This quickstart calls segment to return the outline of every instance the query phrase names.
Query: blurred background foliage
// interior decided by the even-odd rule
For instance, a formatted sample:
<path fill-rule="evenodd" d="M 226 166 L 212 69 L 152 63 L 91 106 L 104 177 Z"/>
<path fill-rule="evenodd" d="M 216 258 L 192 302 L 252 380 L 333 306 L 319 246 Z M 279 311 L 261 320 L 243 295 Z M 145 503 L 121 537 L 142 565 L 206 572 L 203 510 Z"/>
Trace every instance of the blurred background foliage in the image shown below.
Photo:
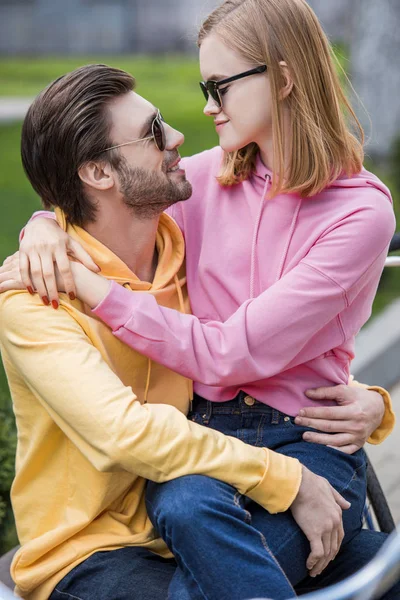
<path fill-rule="evenodd" d="M 217 145 L 218 141 L 212 122 L 203 115 L 204 100 L 197 83 L 200 79 L 197 58 L 166 55 L 162 57 L 94 57 L 45 58 L 41 59 L 17 58 L 0 59 L 0 95 L 11 97 L 33 97 L 51 81 L 61 75 L 81 65 L 93 62 L 101 62 L 124 69 L 133 74 L 137 80 L 137 91 L 159 107 L 167 121 L 185 134 L 186 140 L 182 150 L 183 157 Z M 19 231 L 34 211 L 40 209 L 40 201 L 31 188 L 22 169 L 19 150 L 21 123 L 0 124 L 0 197 L 2 212 L 0 223 L 0 264 L 8 254 L 17 251 Z M 9 499 L 9 491 L 14 471 L 15 433 L 11 402 L 5 376 L 0 362 L 0 554 L 15 544 L 16 539 Z M 392 153 L 392 160 L 385 164 L 373 164 L 367 157 L 366 166 L 380 177 L 390 187 L 395 201 L 396 211 L 399 216 L 400 190 L 400 139 Z M 400 270 L 392 270 L 384 273 L 374 308 L 376 314 L 393 299 L 400 296 Z M 346 69 L 345 51 L 341 48 L 337 55 Z M 357 238 L 354 243 L 356 257 Z"/>

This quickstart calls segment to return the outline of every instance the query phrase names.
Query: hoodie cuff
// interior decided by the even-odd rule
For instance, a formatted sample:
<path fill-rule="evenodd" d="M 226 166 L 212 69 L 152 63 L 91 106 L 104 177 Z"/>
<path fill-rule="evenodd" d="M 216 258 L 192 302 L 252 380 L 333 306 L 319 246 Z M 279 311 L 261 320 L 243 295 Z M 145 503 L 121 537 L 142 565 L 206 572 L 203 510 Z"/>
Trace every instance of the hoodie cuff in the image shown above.
<path fill-rule="evenodd" d="M 245 495 L 263 506 L 272 514 L 287 511 L 297 496 L 299 491 L 302 479 L 302 465 L 298 460 L 264 448 L 267 453 L 268 467 L 260 483 Z"/>
<path fill-rule="evenodd" d="M 104 299 L 92 310 L 92 313 L 102 320 L 106 324 L 115 332 L 123 326 L 131 317 L 134 309 L 135 295 L 132 291 L 127 289 L 113 281 L 112 281 L 108 292 Z"/>
<path fill-rule="evenodd" d="M 392 432 L 396 424 L 396 420 L 390 395 L 388 391 L 381 387 L 377 386 L 368 386 L 367 389 L 369 390 L 378 392 L 382 397 L 385 405 L 385 412 L 381 423 L 377 429 L 373 432 L 367 441 L 371 444 L 376 445 L 382 443 Z"/>

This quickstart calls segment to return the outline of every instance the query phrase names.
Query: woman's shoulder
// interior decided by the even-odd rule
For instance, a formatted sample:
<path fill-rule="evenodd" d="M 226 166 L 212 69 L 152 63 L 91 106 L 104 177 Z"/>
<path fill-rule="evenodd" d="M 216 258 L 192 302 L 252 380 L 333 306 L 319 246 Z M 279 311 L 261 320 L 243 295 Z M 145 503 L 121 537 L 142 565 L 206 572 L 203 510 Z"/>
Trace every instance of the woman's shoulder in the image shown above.
<path fill-rule="evenodd" d="M 188 179 L 191 180 L 201 177 L 203 179 L 209 177 L 215 177 L 218 175 L 223 157 L 223 151 L 221 147 L 218 146 L 204 151 L 189 157 L 182 158 L 182 165 L 186 172 Z"/>

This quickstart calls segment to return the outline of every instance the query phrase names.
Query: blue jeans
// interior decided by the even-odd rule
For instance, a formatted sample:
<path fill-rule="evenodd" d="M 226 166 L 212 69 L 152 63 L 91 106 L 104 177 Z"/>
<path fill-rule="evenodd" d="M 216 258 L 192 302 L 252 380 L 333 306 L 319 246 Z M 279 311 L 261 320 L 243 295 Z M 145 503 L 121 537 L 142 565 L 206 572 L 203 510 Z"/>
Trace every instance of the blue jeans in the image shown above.
<path fill-rule="evenodd" d="M 97 552 L 76 567 L 58 583 L 48 600 L 166 600 L 170 583 L 176 571 L 176 562 L 172 559 L 164 559 L 141 547 L 126 547 L 118 550 Z M 187 599 L 185 590 L 182 600 Z"/>
<path fill-rule="evenodd" d="M 308 541 L 289 512 L 272 515 L 225 483 L 203 476 L 186 476 L 162 484 L 148 483 L 146 496 L 148 513 L 154 525 L 173 553 L 179 566 L 169 588 L 169 600 L 188 597 L 192 600 L 241 600 L 266 597 L 276 600 L 283 600 L 333 584 L 354 573 L 372 559 L 387 538 L 386 534 L 362 530 L 362 516 L 366 493 L 366 455 L 362 449 L 351 456 L 329 447 L 302 441 L 302 434 L 308 429 L 295 425 L 294 419 L 258 402 L 249 407 L 244 401 L 245 394 L 241 392 L 235 400 L 223 403 L 211 403 L 196 396 L 190 418 L 198 423 L 218 430 L 252 445 L 263 446 L 296 458 L 315 473 L 324 476 L 351 504 L 351 508 L 343 512 L 345 537 L 339 554 L 318 578 L 308 577 L 306 562 L 310 549 Z M 384 598 L 390 600 L 400 597 L 400 585 Z"/>

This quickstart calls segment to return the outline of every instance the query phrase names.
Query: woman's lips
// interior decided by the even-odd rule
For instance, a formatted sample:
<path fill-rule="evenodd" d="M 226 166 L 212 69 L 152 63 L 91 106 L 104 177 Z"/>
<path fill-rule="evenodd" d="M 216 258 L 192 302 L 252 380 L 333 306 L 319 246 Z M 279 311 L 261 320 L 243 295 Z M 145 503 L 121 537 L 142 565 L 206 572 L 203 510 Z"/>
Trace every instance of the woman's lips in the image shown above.
<path fill-rule="evenodd" d="M 229 121 L 222 121 L 220 122 L 215 122 L 215 124 L 217 132 L 221 131 L 222 129 Z"/>

